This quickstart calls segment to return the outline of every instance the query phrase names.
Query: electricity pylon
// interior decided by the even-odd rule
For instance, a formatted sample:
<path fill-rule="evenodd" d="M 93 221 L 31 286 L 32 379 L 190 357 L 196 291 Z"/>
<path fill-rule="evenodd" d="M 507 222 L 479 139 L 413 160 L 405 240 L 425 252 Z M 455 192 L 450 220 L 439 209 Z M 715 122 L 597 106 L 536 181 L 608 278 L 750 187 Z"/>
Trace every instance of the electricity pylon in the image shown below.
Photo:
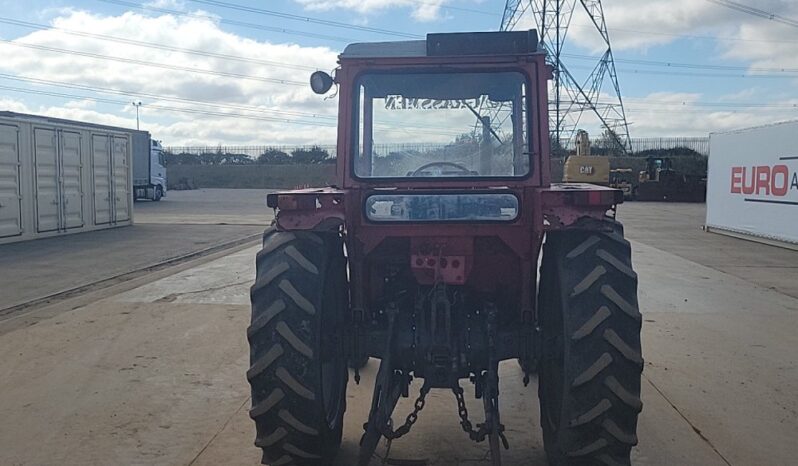
<path fill-rule="evenodd" d="M 585 112 L 593 113 L 607 132 L 613 145 L 625 152 L 632 150 L 629 130 L 602 4 L 600 0 L 507 0 L 502 18 L 501 30 L 512 30 L 518 26 L 522 19 L 532 16 L 541 41 L 548 54 L 548 59 L 554 70 L 550 101 L 550 126 L 554 147 L 563 147 L 572 139 Z M 592 67 L 592 71 L 584 78 L 577 78 L 563 61 L 563 52 L 569 27 L 574 14 L 583 9 L 601 39 L 600 46 L 604 52 Z"/>

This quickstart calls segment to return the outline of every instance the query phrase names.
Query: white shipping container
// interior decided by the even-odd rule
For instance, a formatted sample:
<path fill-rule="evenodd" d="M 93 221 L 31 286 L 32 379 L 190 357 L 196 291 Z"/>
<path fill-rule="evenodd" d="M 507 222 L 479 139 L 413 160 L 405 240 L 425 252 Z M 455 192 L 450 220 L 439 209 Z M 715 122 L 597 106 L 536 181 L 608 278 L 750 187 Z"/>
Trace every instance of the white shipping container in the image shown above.
<path fill-rule="evenodd" d="M 39 238 L 130 225 L 133 220 L 132 177 L 131 158 L 133 130 L 9 112 L 0 112 L 0 244 Z"/>
<path fill-rule="evenodd" d="M 798 145 L 795 138 L 798 133 L 798 121 L 710 135 L 711 153 L 709 160 L 706 226 L 708 230 L 743 237 L 793 248 L 798 247 Z"/>

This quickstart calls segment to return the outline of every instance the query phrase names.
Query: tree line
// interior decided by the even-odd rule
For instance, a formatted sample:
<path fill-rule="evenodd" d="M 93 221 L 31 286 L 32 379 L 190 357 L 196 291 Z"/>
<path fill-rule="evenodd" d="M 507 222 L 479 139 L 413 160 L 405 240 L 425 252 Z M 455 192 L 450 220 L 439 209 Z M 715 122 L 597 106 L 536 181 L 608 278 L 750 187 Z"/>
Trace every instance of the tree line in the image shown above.
<path fill-rule="evenodd" d="M 301 165 L 335 163 L 335 158 L 326 150 L 316 145 L 309 148 L 296 148 L 289 153 L 277 148 L 268 148 L 256 157 L 252 157 L 246 154 L 238 154 L 225 152 L 220 149 L 214 152 L 196 153 L 180 153 L 164 152 L 165 161 L 167 166 L 172 165 L 237 165 L 260 164 L 276 164 L 281 165 L 296 164 Z"/>

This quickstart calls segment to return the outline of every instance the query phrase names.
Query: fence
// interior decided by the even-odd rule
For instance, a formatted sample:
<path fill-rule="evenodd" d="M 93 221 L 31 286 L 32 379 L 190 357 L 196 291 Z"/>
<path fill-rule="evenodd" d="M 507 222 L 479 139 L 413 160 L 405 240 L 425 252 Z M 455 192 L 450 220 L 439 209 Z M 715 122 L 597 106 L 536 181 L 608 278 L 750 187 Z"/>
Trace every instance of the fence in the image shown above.
<path fill-rule="evenodd" d="M 218 153 L 223 154 L 232 154 L 245 155 L 252 158 L 256 158 L 263 153 L 270 150 L 276 150 L 284 152 L 288 154 L 298 149 L 309 150 L 316 147 L 326 151 L 334 158 L 336 154 L 336 145 L 277 145 L 236 146 L 226 146 L 222 145 L 216 146 L 165 146 L 165 151 L 175 154 L 214 154 Z"/>
<path fill-rule="evenodd" d="M 237 146 L 165 146 L 166 151 L 176 154 L 211 154 L 216 153 L 245 155 L 252 158 L 256 158 L 268 150 L 278 150 L 289 154 L 293 151 L 299 149 L 309 150 L 314 147 L 318 147 L 328 152 L 332 158 L 336 156 L 337 150 L 335 145 L 328 144 L 310 145 L 277 145 Z M 686 148 L 705 156 L 709 156 L 709 137 L 664 137 L 662 138 L 631 138 L 631 144 L 632 154 L 650 150 L 663 150 L 679 148 Z M 443 148 L 445 144 L 378 144 L 373 147 L 376 154 L 386 155 L 392 152 L 409 152 L 418 151 L 423 152 L 427 150 Z M 593 140 L 594 148 L 602 148 L 602 140 Z M 564 149 L 575 150 L 574 143 L 570 140 Z"/>
<path fill-rule="evenodd" d="M 680 148 L 684 148 L 692 150 L 704 156 L 709 156 L 710 146 L 708 137 L 664 137 L 660 138 L 631 138 L 631 154 L 652 150 L 664 150 Z M 613 143 L 608 143 L 599 138 L 591 141 L 594 149 L 608 149 L 612 152 L 616 152 L 610 149 L 616 145 Z M 574 141 L 569 141 L 564 145 L 564 149 L 571 151 L 576 149 Z"/>
<path fill-rule="evenodd" d="M 691 149 L 703 155 L 708 156 L 710 152 L 709 137 L 669 137 L 667 138 L 631 138 L 631 152 L 634 153 L 650 150 L 685 148 Z"/>

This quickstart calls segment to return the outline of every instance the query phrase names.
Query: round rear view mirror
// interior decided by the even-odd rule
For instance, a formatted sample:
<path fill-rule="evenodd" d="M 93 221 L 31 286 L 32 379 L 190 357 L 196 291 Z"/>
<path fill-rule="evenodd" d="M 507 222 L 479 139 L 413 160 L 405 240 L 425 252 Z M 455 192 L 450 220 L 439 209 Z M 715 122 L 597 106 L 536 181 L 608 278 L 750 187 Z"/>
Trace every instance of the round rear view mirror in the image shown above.
<path fill-rule="evenodd" d="M 311 75 L 310 80 L 311 87 L 313 91 L 317 94 L 324 94 L 329 91 L 333 84 L 333 79 L 328 73 L 321 71 L 316 71 Z"/>

